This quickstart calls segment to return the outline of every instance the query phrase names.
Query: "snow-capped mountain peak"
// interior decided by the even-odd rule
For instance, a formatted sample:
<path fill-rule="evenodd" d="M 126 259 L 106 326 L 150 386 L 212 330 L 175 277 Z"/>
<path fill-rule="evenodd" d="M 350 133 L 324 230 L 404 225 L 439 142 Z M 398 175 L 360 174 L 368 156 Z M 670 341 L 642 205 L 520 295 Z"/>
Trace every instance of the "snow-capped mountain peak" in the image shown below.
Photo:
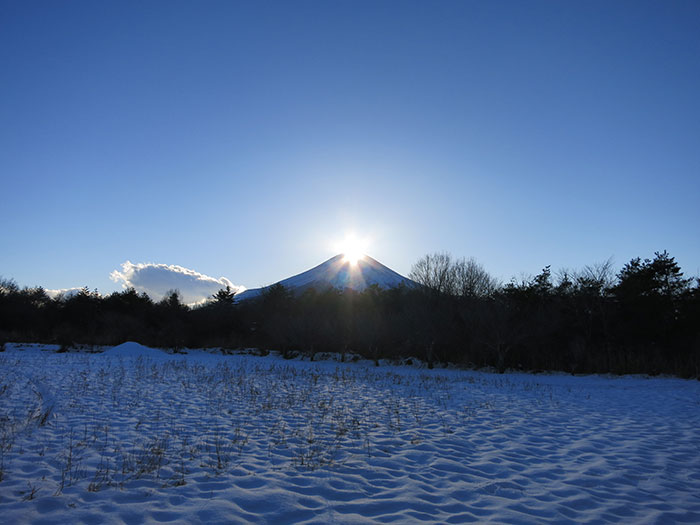
<path fill-rule="evenodd" d="M 344 254 L 339 254 L 315 267 L 296 275 L 277 282 L 298 294 L 309 288 L 324 289 L 331 287 L 342 290 L 347 289 L 361 291 L 374 284 L 381 288 L 393 288 L 402 284 L 412 287 L 416 284 L 409 279 L 400 275 L 367 255 L 352 259 Z M 245 299 L 259 295 L 266 288 L 259 288 L 245 291 L 238 296 L 239 299 Z"/>

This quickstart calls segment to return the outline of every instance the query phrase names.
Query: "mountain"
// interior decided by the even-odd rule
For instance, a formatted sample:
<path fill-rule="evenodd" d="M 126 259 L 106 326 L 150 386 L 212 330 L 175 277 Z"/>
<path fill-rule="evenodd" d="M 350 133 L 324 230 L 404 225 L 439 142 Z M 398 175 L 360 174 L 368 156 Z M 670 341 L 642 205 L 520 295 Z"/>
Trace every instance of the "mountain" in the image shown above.
<path fill-rule="evenodd" d="M 418 286 L 415 282 L 397 273 L 370 257 L 365 255 L 361 257 L 354 263 L 350 262 L 342 253 L 311 269 L 278 282 L 295 293 L 301 293 L 305 290 L 311 288 L 322 290 L 330 287 L 342 290 L 347 289 L 361 291 L 375 284 L 381 288 L 393 288 L 402 284 L 409 287 Z M 236 296 L 237 299 L 246 299 L 258 296 L 266 287 L 254 289 L 249 289 Z"/>

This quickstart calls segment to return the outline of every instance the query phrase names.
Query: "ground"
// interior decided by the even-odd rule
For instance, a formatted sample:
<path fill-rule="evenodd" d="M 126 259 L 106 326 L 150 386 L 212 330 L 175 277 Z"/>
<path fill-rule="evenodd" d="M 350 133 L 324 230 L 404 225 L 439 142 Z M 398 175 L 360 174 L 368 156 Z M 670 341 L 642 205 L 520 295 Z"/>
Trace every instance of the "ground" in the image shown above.
<path fill-rule="evenodd" d="M 344 523 L 471 522 L 522 523 L 563 522 L 700 523 L 700 381 L 665 378 L 506 374 L 355 362 L 285 360 L 278 356 L 224 355 L 196 350 L 176 356 L 131 343 L 99 353 L 54 353 L 54 347 L 10 344 L 0 358 L 0 515 L 6 523 Z"/>

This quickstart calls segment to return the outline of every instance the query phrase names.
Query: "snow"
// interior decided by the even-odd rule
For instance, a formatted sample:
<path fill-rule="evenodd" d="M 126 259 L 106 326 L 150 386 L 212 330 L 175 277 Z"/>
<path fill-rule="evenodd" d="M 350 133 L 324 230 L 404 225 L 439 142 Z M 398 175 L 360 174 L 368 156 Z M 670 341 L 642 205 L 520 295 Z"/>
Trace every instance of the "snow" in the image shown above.
<path fill-rule="evenodd" d="M 158 359 L 169 356 L 163 350 L 150 348 L 134 342 L 126 342 L 122 344 L 111 348 L 102 353 L 106 356 L 128 358 L 149 358 Z"/>
<path fill-rule="evenodd" d="M 359 259 L 355 265 L 348 262 L 343 254 L 339 254 L 319 265 L 302 273 L 283 280 L 278 283 L 289 289 L 301 292 L 308 288 L 315 288 L 321 290 L 328 287 L 332 287 L 342 290 L 347 288 L 361 292 L 369 286 L 376 285 L 381 288 L 393 288 L 403 284 L 410 287 L 417 285 L 412 281 L 404 277 L 370 257 L 366 255 Z M 254 297 L 260 294 L 264 288 L 247 290 L 236 297 L 242 299 Z"/>
<path fill-rule="evenodd" d="M 700 382 L 667 378 L 505 374 L 354 363 L 287 361 L 278 356 L 222 355 L 197 350 L 176 356 L 128 342 L 100 354 L 62 353 L 10 344 L 0 356 L 0 515 L 5 523 L 354 523 L 469 522 L 522 523 L 559 522 L 698 523 L 700 519 Z"/>

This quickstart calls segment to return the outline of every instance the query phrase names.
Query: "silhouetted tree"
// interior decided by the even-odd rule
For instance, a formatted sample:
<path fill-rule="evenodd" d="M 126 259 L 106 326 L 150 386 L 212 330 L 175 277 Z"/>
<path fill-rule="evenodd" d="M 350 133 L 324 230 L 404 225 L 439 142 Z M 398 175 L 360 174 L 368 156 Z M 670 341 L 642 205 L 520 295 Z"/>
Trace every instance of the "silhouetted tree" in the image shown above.
<path fill-rule="evenodd" d="M 233 306 L 235 299 L 235 293 L 228 284 L 226 287 L 219 290 L 212 296 L 213 302 L 216 306 L 222 307 L 228 307 Z"/>
<path fill-rule="evenodd" d="M 454 274 L 451 256 L 447 253 L 436 253 L 426 255 L 417 261 L 413 266 L 409 274 L 409 278 L 438 294 L 447 293 L 453 293 L 454 289 Z"/>
<path fill-rule="evenodd" d="M 473 258 L 466 259 L 462 258 L 454 263 L 452 268 L 453 278 L 453 287 L 456 294 L 463 297 L 485 297 L 491 295 L 498 287 L 498 281 L 489 275 L 489 273 Z"/>
<path fill-rule="evenodd" d="M 645 259 L 635 258 L 625 265 L 618 275 L 618 283 L 611 289 L 618 303 L 619 344 L 624 347 L 623 362 L 624 371 L 638 371 L 648 367 L 657 372 L 662 371 L 666 363 L 678 360 L 679 341 L 677 339 L 679 332 L 681 305 L 690 287 L 691 279 L 685 279 L 681 270 L 673 258 L 666 251 L 655 253 L 654 259 Z"/>
<path fill-rule="evenodd" d="M 182 303 L 180 292 L 177 290 L 169 290 L 157 305 L 159 326 L 160 327 L 159 336 L 160 345 L 170 348 L 177 353 L 185 346 L 188 332 L 187 320 L 189 309 L 186 305 Z"/>

